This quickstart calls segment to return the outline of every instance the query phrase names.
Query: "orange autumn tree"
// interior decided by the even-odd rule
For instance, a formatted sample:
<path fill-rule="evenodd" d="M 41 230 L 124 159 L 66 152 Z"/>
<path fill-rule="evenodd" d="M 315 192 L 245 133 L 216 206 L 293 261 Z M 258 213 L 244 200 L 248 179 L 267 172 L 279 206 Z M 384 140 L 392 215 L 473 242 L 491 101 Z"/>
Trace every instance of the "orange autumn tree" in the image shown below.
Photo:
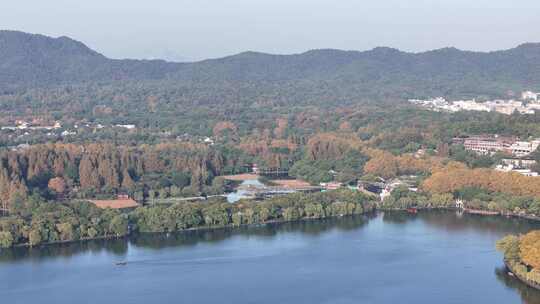
<path fill-rule="evenodd" d="M 61 194 L 65 192 L 66 190 L 66 184 L 63 178 L 61 177 L 56 177 L 51 179 L 50 179 L 48 183 L 48 188 L 58 194 Z"/>
<path fill-rule="evenodd" d="M 523 236 L 520 241 L 519 247 L 521 260 L 526 264 L 540 272 L 540 231 L 532 231 Z"/>
<path fill-rule="evenodd" d="M 279 139 L 284 137 L 287 129 L 288 127 L 288 122 L 287 120 L 283 118 L 280 118 L 276 120 L 276 127 L 275 127 L 273 132 L 275 137 Z"/>
<path fill-rule="evenodd" d="M 192 177 L 193 186 L 200 187 L 210 183 L 211 177 L 219 175 L 228 162 L 220 152 L 209 148 L 206 144 L 182 143 L 163 143 L 154 145 L 124 146 L 119 146 L 107 143 L 91 144 L 70 144 L 56 143 L 35 145 L 21 151 L 0 151 L 0 206 L 4 209 L 8 209 L 15 198 L 24 197 L 28 192 L 28 185 L 36 185 L 35 181 L 41 181 L 38 187 L 43 188 L 47 187 L 57 193 L 68 192 L 71 186 L 84 190 L 108 191 L 133 190 L 143 175 L 148 174 L 161 174 L 173 172 L 189 172 Z M 50 180 L 46 179 L 51 174 L 56 177 Z"/>
<path fill-rule="evenodd" d="M 213 129 L 213 134 L 216 138 L 220 138 L 225 136 L 229 133 L 234 136 L 237 134 L 237 127 L 233 122 L 227 121 L 221 121 L 216 124 Z"/>
<path fill-rule="evenodd" d="M 329 132 L 327 133 L 320 133 L 313 136 L 308 140 L 306 147 L 306 156 L 311 160 L 323 160 L 341 158 L 348 152 L 351 150 L 356 150 L 361 151 L 365 144 L 352 133 L 345 133 L 341 134 Z"/>
<path fill-rule="evenodd" d="M 440 159 L 438 158 L 426 157 L 428 158 L 417 158 L 410 154 L 400 156 L 396 158 L 397 162 L 399 174 L 408 174 L 429 173 L 439 169 L 443 167 Z"/>
<path fill-rule="evenodd" d="M 371 159 L 365 164 L 364 169 L 364 173 L 369 174 L 380 176 L 384 178 L 388 178 L 395 177 L 398 173 L 398 163 L 396 158 L 391 153 L 383 151 L 379 151 L 371 153 Z"/>
<path fill-rule="evenodd" d="M 366 164 L 364 168 L 364 173 L 380 176 L 384 178 L 390 178 L 404 174 L 413 174 L 428 173 L 442 168 L 442 164 L 440 160 L 436 158 L 416 158 L 410 154 L 399 156 L 395 156 L 387 151 L 372 149 L 365 149 L 366 154 L 370 155 L 370 159 Z"/>
<path fill-rule="evenodd" d="M 339 129 L 341 131 L 350 131 L 352 130 L 352 126 L 349 121 L 345 121 L 341 123 L 340 122 Z"/>
<path fill-rule="evenodd" d="M 540 197 L 540 179 L 526 176 L 513 172 L 502 172 L 489 169 L 469 169 L 461 164 L 452 163 L 447 166 L 439 170 L 435 170 L 431 176 L 423 182 L 422 189 L 428 192 L 437 193 L 445 193 L 452 192 L 467 187 L 475 187 L 491 191 L 521 196 L 531 196 Z"/>

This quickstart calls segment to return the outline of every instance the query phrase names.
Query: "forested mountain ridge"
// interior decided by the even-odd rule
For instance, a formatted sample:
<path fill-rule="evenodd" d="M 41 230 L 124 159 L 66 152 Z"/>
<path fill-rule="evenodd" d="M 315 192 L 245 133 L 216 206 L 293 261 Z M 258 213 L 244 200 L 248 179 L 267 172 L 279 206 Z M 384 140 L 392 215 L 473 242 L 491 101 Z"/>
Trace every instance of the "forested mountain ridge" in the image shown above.
<path fill-rule="evenodd" d="M 276 85 L 299 87 L 301 92 L 325 86 L 339 88 L 341 98 L 356 97 L 361 94 L 368 96 L 412 97 L 418 95 L 483 95 L 504 94 L 507 90 L 534 89 L 540 87 L 540 44 L 524 44 L 513 49 L 486 53 L 465 51 L 449 48 L 419 53 L 409 53 L 390 48 L 378 48 L 368 51 L 315 50 L 293 55 L 274 55 L 252 52 L 247 52 L 227 57 L 191 63 L 175 63 L 158 60 L 124 60 L 110 59 L 92 50 L 80 42 L 65 37 L 55 38 L 12 31 L 0 31 L 0 84 L 12 87 L 86 83 L 90 82 L 107 83 L 114 81 L 165 81 L 167 86 L 183 86 L 193 83 L 205 87 L 215 85 L 218 90 L 220 86 L 254 87 L 263 94 L 274 93 Z"/>
<path fill-rule="evenodd" d="M 67 37 L 51 38 L 46 36 L 13 31 L 0 31 L 0 82 L 11 85 L 38 86 L 72 83 L 109 81 L 116 80 L 131 80 L 163 78 L 166 73 L 175 70 L 173 64 L 158 60 L 118 60 L 110 59 L 89 48 L 82 43 Z"/>

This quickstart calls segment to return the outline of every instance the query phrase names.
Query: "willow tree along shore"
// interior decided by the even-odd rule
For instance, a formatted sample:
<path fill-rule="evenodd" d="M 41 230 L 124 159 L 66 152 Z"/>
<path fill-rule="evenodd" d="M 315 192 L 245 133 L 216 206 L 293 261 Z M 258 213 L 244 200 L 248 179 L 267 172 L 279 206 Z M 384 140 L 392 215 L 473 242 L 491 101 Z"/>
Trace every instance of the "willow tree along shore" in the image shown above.
<path fill-rule="evenodd" d="M 111 209 L 100 209 L 88 202 L 67 202 L 54 204 L 28 199 L 19 210 L 12 216 L 0 219 L 0 246 L 5 248 L 20 245 L 34 246 L 47 243 L 64 242 L 101 238 L 110 238 L 126 236 L 131 232 L 174 232 L 189 229 L 212 228 L 283 221 L 295 221 L 309 218 L 313 219 L 366 213 L 375 209 L 369 197 L 359 192 L 344 189 L 322 193 L 302 194 L 298 193 L 273 198 L 260 202 L 244 200 L 231 204 L 219 199 L 193 203 L 179 203 L 169 206 L 152 206 L 140 207 L 127 215 Z"/>

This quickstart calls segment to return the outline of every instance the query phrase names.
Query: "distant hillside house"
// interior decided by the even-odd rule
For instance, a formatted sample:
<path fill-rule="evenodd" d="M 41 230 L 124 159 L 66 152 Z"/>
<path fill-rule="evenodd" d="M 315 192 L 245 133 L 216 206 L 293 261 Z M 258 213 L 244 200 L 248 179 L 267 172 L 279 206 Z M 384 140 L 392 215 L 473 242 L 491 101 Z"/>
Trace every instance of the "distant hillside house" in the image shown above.
<path fill-rule="evenodd" d="M 326 190 L 336 190 L 342 187 L 342 183 L 338 182 L 329 182 L 327 183 L 320 183 L 320 186 L 324 188 Z"/>
<path fill-rule="evenodd" d="M 531 100 L 538 101 L 538 100 L 540 93 L 537 93 L 529 91 L 525 91 L 523 92 L 522 93 L 522 100 Z"/>
<path fill-rule="evenodd" d="M 137 127 L 133 124 L 116 124 L 115 126 L 120 128 L 124 128 L 130 130 L 132 130 L 136 128 Z"/>
<path fill-rule="evenodd" d="M 507 165 L 511 165 L 515 168 L 524 169 L 531 169 L 535 164 L 536 166 L 536 161 L 532 159 L 528 159 L 510 158 L 505 158 L 501 160 L 502 164 Z"/>
<path fill-rule="evenodd" d="M 90 202 L 94 204 L 98 207 L 103 209 L 107 208 L 118 209 L 130 209 L 138 207 L 139 205 L 137 202 L 126 195 L 119 195 L 118 194 L 117 199 L 105 200 L 89 200 Z"/>
<path fill-rule="evenodd" d="M 513 144 L 512 144 L 510 148 L 513 155 L 519 157 L 527 156 L 528 155 L 535 151 L 540 145 L 540 140 L 534 140 L 529 142 L 523 141 L 518 141 Z"/>
<path fill-rule="evenodd" d="M 510 148 L 510 146 L 517 141 L 513 138 L 507 138 L 495 136 L 472 136 L 464 140 L 463 144 L 466 150 L 474 151 L 478 154 L 491 154 L 497 152 L 502 152 Z"/>

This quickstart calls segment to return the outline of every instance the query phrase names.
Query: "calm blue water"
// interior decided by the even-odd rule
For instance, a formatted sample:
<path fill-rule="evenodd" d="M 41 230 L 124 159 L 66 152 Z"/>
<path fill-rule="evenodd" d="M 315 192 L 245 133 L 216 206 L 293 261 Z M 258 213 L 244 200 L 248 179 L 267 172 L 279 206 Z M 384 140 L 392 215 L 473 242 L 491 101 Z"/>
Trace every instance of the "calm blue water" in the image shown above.
<path fill-rule="evenodd" d="M 11 250 L 0 253 L 0 298 L 2 303 L 282 303 L 528 303 L 540 303 L 540 293 L 525 287 L 499 269 L 502 265 L 501 255 L 494 250 L 494 242 L 507 233 L 524 232 L 539 226 L 526 221 L 501 218 L 470 216 L 459 216 L 451 212 L 426 212 L 415 216 L 402 213 L 389 213 L 370 217 L 358 217 L 294 223 L 247 228 L 192 232 L 175 235 L 143 235 L 129 240 L 101 241 L 40 248 Z M 115 266 L 116 261 L 128 261 L 127 266 Z"/>

